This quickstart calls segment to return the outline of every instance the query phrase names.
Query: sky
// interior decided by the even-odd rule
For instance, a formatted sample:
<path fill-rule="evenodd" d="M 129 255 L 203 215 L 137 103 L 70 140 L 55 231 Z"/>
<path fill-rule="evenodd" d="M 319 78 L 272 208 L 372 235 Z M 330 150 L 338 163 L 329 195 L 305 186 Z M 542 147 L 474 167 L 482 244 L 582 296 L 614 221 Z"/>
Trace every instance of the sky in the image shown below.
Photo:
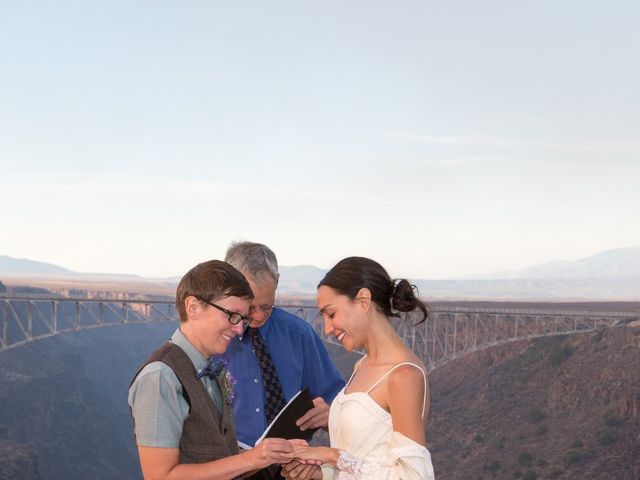
<path fill-rule="evenodd" d="M 51 262 L 79 272 L 129 273 L 152 277 L 179 276 L 200 261 L 222 257 L 230 241 L 241 239 L 266 243 L 276 252 L 281 265 L 314 265 L 325 269 L 350 254 L 372 257 L 384 265 L 392 275 L 414 278 L 457 278 L 520 268 L 557 259 L 579 259 L 607 249 L 640 245 L 640 57 L 639 2 L 631 1 L 538 0 L 398 1 L 137 1 L 38 1 L 1 3 L 0 12 L 0 255 Z"/>

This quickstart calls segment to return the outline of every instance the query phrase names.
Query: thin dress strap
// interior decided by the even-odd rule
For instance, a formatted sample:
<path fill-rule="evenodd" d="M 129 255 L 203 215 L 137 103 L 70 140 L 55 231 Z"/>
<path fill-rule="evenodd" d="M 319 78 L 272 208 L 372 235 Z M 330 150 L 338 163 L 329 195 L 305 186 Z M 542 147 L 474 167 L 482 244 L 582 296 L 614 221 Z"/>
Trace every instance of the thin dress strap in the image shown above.
<path fill-rule="evenodd" d="M 409 365 L 413 366 L 419 370 L 422 374 L 424 382 L 425 388 L 425 396 L 423 400 L 422 418 L 424 418 L 424 414 L 426 406 L 426 394 L 427 382 L 426 375 L 424 372 L 424 370 L 417 365 L 410 362 L 405 362 L 397 364 L 393 367 L 386 373 L 368 389 L 365 393 L 368 394 L 377 386 L 384 380 L 386 379 L 388 375 L 392 373 L 395 369 L 403 365 Z"/>
<path fill-rule="evenodd" d="M 360 359 L 358 360 L 354 366 L 352 374 L 345 386 L 345 392 L 346 390 L 346 386 L 348 386 L 351 382 L 356 373 L 356 372 L 359 367 L 361 362 L 365 359 L 367 355 L 365 355 Z"/>

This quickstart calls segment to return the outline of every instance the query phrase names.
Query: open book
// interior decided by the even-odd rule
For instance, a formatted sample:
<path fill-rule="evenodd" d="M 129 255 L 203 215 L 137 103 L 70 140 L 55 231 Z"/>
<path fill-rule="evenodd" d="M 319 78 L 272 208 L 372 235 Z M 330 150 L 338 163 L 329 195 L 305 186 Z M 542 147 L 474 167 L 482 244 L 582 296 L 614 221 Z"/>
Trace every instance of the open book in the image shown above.
<path fill-rule="evenodd" d="M 296 421 L 306 413 L 310 409 L 314 406 L 308 387 L 295 394 L 272 421 L 255 444 L 259 444 L 264 438 L 305 439 L 311 436 L 317 429 L 308 429 L 303 431 L 296 425 Z M 240 448 L 248 449 L 252 447 L 241 442 L 237 442 Z"/>

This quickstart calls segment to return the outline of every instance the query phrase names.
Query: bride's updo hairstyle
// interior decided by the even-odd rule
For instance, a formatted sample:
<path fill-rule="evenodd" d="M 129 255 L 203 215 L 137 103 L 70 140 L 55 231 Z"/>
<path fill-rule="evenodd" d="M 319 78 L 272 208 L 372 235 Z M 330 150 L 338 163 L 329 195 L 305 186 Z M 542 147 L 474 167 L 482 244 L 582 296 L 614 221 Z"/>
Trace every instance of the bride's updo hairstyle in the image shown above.
<path fill-rule="evenodd" d="M 330 287 L 337 292 L 354 300 L 361 288 L 367 288 L 371 293 L 372 300 L 380 311 L 387 316 L 399 317 L 398 312 L 408 312 L 418 309 L 422 312 L 423 316 L 419 323 L 424 322 L 428 315 L 426 304 L 416 296 L 416 287 L 404 279 L 392 280 L 384 268 L 378 263 L 373 260 L 363 257 L 348 257 L 337 263 L 318 284 L 318 288 L 325 286 Z"/>

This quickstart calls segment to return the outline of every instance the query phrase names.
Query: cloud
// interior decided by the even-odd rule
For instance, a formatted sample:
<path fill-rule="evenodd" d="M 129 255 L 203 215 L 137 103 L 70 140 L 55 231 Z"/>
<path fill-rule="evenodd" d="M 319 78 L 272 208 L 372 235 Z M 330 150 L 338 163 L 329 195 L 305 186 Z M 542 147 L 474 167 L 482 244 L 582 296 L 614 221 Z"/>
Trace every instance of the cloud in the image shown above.
<path fill-rule="evenodd" d="M 106 198 L 112 198 L 124 203 L 129 199 L 147 198 L 150 202 L 155 199 L 160 203 L 178 197 L 194 202 L 205 197 L 211 201 L 234 198 L 243 204 L 272 205 L 282 208 L 292 208 L 292 202 L 299 208 L 330 210 L 343 209 L 345 205 L 361 205 L 367 208 L 403 208 L 409 201 L 413 208 L 433 209 L 469 207 L 475 206 L 476 202 L 468 199 L 455 197 L 443 197 L 437 189 L 403 191 L 402 195 L 390 188 L 383 190 L 365 184 L 360 188 L 332 188 L 325 185 L 300 185 L 274 186 L 246 183 L 231 183 L 197 180 L 146 178 L 123 175 L 112 175 L 108 176 L 71 174 L 67 176 L 61 175 L 48 181 L 44 176 L 32 181 L 25 178 L 0 179 L 0 199 L 36 199 L 55 198 L 59 201 L 66 199 L 70 201 L 82 198 L 85 206 Z"/>
<path fill-rule="evenodd" d="M 115 175 L 88 175 L 84 176 L 78 175 L 71 175 L 67 177 L 62 177 L 48 181 L 42 178 L 29 180 L 24 178 L 1 182 L 3 189 L 10 189 L 16 191 L 44 192 L 48 191 L 89 192 L 104 192 L 111 193 L 134 192 L 140 193 L 167 192 L 179 193 L 184 192 L 202 192 L 214 190 L 235 193 L 249 192 L 258 189 L 269 191 L 278 191 L 267 187 L 256 187 L 247 184 L 231 183 L 220 183 L 201 181 L 195 181 L 160 179 L 141 179 L 135 176 Z"/>
<path fill-rule="evenodd" d="M 518 139 L 510 139 L 478 133 L 472 134 L 441 136 L 422 135 L 402 132 L 386 132 L 385 136 L 438 146 L 467 147 L 516 148 L 559 150 L 564 151 L 613 153 L 628 152 L 640 152 L 640 144 L 634 141 L 600 141 L 588 140 L 577 143 L 562 143 L 539 141 L 529 141 Z"/>
<path fill-rule="evenodd" d="M 386 136 L 397 138 L 413 140 L 418 142 L 439 145 L 466 146 L 488 146 L 497 147 L 514 146 L 514 143 L 500 138 L 482 134 L 457 135 L 453 136 L 429 136 L 398 132 L 387 132 Z"/>

